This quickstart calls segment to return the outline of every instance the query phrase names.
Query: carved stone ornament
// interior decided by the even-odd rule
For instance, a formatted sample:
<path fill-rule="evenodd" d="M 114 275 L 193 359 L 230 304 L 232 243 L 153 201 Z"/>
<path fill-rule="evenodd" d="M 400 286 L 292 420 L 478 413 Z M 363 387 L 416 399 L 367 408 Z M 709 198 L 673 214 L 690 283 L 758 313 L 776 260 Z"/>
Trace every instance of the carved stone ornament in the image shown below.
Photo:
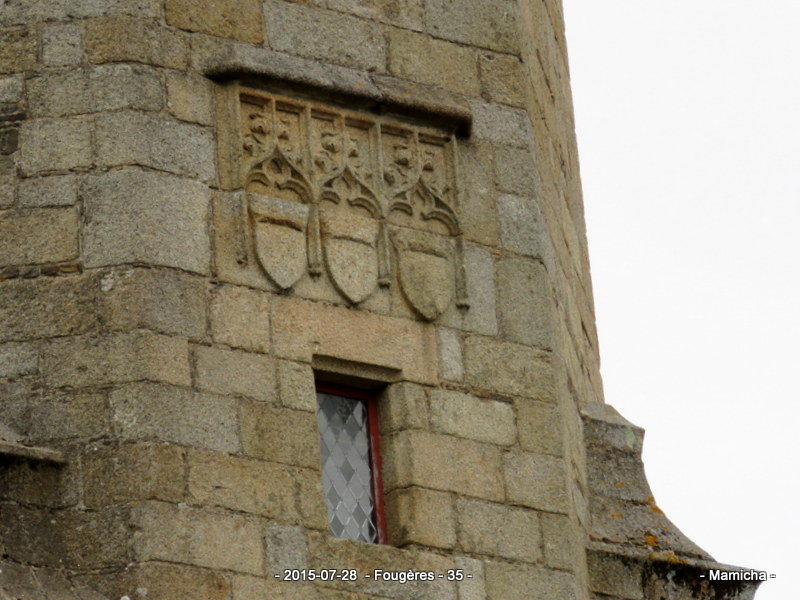
<path fill-rule="evenodd" d="M 461 236 L 457 217 L 456 160 L 455 136 L 436 130 L 411 126 L 380 117 L 245 89 L 237 88 L 241 174 L 236 180 L 246 194 L 245 228 L 243 232 L 262 271 L 280 289 L 289 290 L 304 276 L 327 276 L 340 295 L 353 305 L 368 299 L 379 286 L 386 287 L 398 282 L 407 301 L 422 318 L 433 321 L 453 303 L 466 308 Z"/>

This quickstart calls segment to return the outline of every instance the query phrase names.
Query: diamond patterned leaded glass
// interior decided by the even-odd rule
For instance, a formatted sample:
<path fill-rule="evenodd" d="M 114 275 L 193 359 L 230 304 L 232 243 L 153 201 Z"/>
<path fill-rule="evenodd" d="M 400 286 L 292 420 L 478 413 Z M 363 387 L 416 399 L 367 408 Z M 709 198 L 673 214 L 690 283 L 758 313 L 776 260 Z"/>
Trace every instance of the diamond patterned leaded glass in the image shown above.
<path fill-rule="evenodd" d="M 317 392 L 318 404 L 317 417 L 319 428 L 324 492 L 328 509 L 330 531 L 335 537 L 372 542 L 377 541 L 377 531 L 374 519 L 374 509 L 367 410 L 366 404 L 362 401 L 327 393 Z"/>

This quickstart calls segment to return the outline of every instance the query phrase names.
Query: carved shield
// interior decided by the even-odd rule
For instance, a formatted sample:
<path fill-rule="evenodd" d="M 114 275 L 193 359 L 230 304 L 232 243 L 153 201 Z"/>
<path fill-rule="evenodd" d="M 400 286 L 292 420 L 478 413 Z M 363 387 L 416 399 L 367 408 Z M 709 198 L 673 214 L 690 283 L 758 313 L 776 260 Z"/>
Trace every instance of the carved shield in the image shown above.
<path fill-rule="evenodd" d="M 300 203 L 254 194 L 248 194 L 249 205 L 255 253 L 259 263 L 266 274 L 280 289 L 291 288 L 304 275 L 307 265 L 307 249 L 306 234 L 309 210 L 308 206 Z"/>
<path fill-rule="evenodd" d="M 358 303 L 369 297 L 375 290 L 378 279 L 378 264 L 377 241 L 380 224 L 375 219 L 358 214 L 343 202 L 341 206 L 326 205 L 321 212 L 321 222 L 325 260 L 328 272 L 337 290 L 351 302 Z"/>
<path fill-rule="evenodd" d="M 455 286 L 451 242 L 435 234 L 410 230 L 395 230 L 393 237 L 394 244 L 397 251 L 397 257 L 399 281 L 405 297 L 415 310 L 426 320 L 434 320 L 448 308 L 453 299 Z"/>

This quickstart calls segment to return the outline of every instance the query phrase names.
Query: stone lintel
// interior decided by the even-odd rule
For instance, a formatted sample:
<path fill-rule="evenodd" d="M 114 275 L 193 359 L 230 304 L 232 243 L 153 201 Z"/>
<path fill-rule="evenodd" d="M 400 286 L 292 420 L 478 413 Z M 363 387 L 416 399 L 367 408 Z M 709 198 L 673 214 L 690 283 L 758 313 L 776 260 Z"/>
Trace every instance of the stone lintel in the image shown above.
<path fill-rule="evenodd" d="M 313 354 L 311 365 L 318 379 L 322 381 L 366 389 L 377 389 L 382 387 L 386 384 L 395 383 L 402 380 L 402 369 L 398 368 L 364 363 L 320 354 Z"/>
<path fill-rule="evenodd" d="M 38 462 L 52 463 L 58 465 L 66 464 L 66 460 L 63 454 L 59 451 L 44 447 L 27 446 L 10 440 L 0 439 L 0 460 L 9 458 L 14 459 L 23 459 Z"/>
<path fill-rule="evenodd" d="M 256 82 L 269 85 L 272 92 L 313 93 L 315 100 L 324 99 L 346 103 L 353 108 L 358 107 L 415 118 L 423 122 L 452 127 L 458 135 L 468 136 L 471 130 L 472 112 L 466 100 L 462 97 L 439 87 L 421 84 L 397 78 L 319 62 L 261 48 L 230 46 L 225 52 L 205 59 L 199 67 L 205 76 L 218 81 L 240 80 L 252 85 Z"/>

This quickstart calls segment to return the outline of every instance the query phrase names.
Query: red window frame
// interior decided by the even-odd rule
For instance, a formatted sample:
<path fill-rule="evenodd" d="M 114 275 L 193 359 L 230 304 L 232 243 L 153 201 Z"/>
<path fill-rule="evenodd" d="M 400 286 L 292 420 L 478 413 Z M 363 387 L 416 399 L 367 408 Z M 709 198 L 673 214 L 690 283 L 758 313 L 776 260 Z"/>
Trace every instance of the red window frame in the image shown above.
<path fill-rule="evenodd" d="M 371 480 L 371 488 L 374 506 L 374 517 L 377 534 L 376 544 L 388 544 L 382 477 L 382 464 L 380 448 L 380 433 L 379 428 L 377 399 L 375 391 L 360 389 L 333 383 L 316 381 L 315 386 L 317 392 L 332 394 L 364 402 L 367 410 L 367 420 L 370 454 Z"/>

